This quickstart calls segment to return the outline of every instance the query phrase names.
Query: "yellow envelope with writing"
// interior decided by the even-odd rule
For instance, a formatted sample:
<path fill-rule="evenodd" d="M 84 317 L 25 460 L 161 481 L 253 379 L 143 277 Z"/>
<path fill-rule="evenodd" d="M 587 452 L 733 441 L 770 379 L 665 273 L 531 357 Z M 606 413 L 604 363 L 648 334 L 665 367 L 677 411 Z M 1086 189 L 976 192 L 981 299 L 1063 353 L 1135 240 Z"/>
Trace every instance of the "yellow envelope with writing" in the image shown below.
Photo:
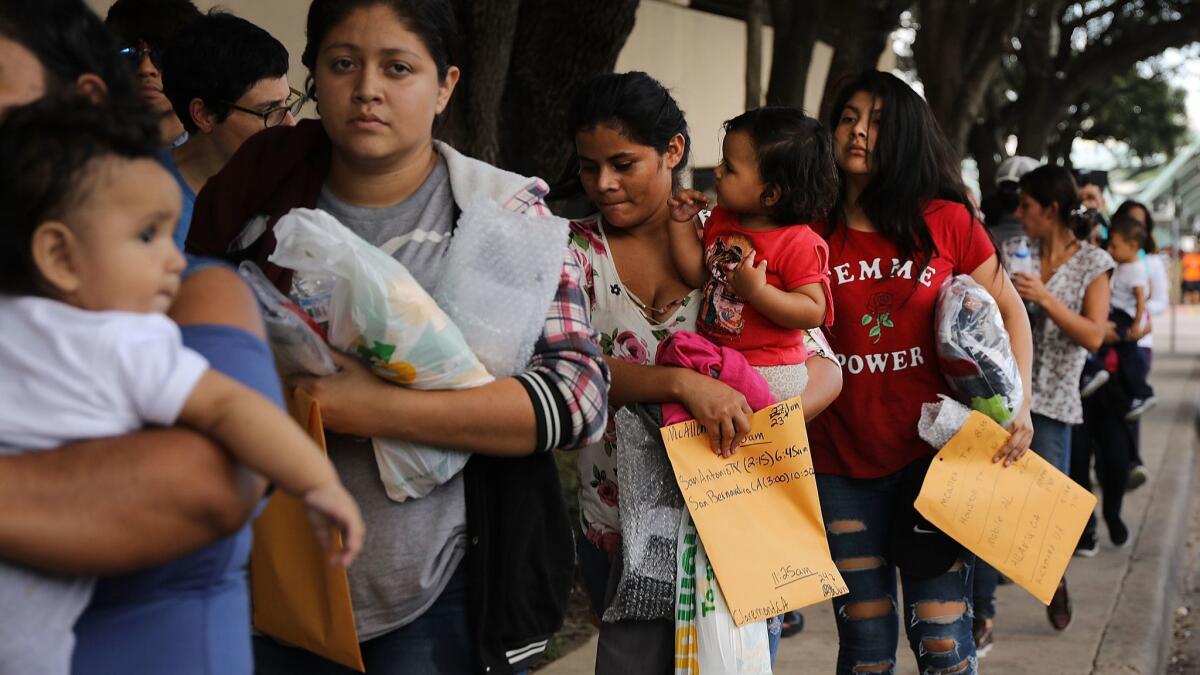
<path fill-rule="evenodd" d="M 318 544 L 301 501 L 277 490 L 253 525 L 254 540 L 250 566 L 250 577 L 254 626 L 260 632 L 287 643 L 300 647 L 350 668 L 365 672 L 353 614 L 346 569 L 328 564 L 328 555 Z M 318 403 L 302 391 L 296 390 L 286 397 L 290 414 L 324 451 L 326 447 Z M 340 535 L 335 531 L 334 535 L 340 547 Z"/>
<path fill-rule="evenodd" d="M 666 427 L 660 430 L 677 480 L 735 622 L 739 627 L 847 593 L 846 585 L 832 560 L 824 528 L 800 398 L 793 398 L 753 414 L 751 431 L 735 455 L 725 459 L 712 453 L 704 426 L 693 420 Z"/>
<path fill-rule="evenodd" d="M 1095 497 L 1031 450 L 1008 468 L 991 460 L 1011 435 L 986 415 L 974 410 L 965 424 L 935 456 L 914 507 L 934 525 L 1048 605 L 1074 551 L 1075 546 L 1097 501 Z"/>

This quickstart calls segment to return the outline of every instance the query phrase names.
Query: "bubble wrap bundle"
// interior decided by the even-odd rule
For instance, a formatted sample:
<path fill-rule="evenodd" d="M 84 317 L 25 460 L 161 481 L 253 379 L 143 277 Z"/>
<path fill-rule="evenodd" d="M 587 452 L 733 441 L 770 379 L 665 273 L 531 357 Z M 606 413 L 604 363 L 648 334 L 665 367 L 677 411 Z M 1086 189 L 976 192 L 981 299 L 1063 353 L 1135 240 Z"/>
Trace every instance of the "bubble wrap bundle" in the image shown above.
<path fill-rule="evenodd" d="M 336 280 L 329 306 L 329 344 L 359 357 L 375 374 L 394 383 L 424 390 L 461 389 L 479 386 L 494 381 L 453 322 L 400 262 L 358 236 L 322 210 L 294 209 L 275 224 L 276 248 L 268 259 L 275 264 L 303 273 L 332 275 Z M 372 438 L 377 464 L 388 498 L 398 501 L 422 497 L 460 472 L 471 456 L 467 453 L 426 446 L 398 439 Z M 539 327 L 544 320 L 544 312 L 538 314 Z"/>
<path fill-rule="evenodd" d="M 531 357 L 535 343 L 544 328 L 546 312 L 558 287 L 568 242 L 568 222 L 560 218 L 533 218 L 504 209 L 485 199 L 476 198 L 463 210 L 443 264 L 445 272 L 431 294 L 443 310 L 449 315 L 488 371 L 498 376 L 511 375 L 523 369 Z M 484 259 L 493 264 L 480 265 Z"/>
<path fill-rule="evenodd" d="M 921 415 L 918 425 L 919 436 L 933 447 L 939 450 L 947 444 L 950 440 L 966 423 L 971 413 L 969 409 L 959 402 L 944 396 L 939 396 L 940 400 L 936 402 L 923 404 Z"/>
<path fill-rule="evenodd" d="M 958 275 L 946 281 L 939 292 L 935 321 L 938 362 L 943 374 L 956 398 L 971 408 L 986 414 L 1002 425 L 1007 425 L 1022 405 L 1023 393 L 1019 370 L 997 304 L 988 292 L 966 275 Z"/>
<path fill-rule="evenodd" d="M 255 295 L 261 307 L 268 338 L 281 374 L 285 375 L 302 374 L 320 376 L 328 375 L 337 371 L 330 349 L 301 308 L 274 287 L 256 264 L 246 260 L 238 268 L 239 274 L 245 279 Z"/>
<path fill-rule="evenodd" d="M 620 478 L 621 502 L 620 512 L 623 542 L 621 554 L 624 568 L 613 598 L 603 617 L 606 623 L 629 619 L 644 620 L 673 617 L 675 608 L 675 597 L 677 537 L 684 506 L 659 430 L 661 414 L 656 407 L 622 407 L 615 413 L 617 474 Z"/>

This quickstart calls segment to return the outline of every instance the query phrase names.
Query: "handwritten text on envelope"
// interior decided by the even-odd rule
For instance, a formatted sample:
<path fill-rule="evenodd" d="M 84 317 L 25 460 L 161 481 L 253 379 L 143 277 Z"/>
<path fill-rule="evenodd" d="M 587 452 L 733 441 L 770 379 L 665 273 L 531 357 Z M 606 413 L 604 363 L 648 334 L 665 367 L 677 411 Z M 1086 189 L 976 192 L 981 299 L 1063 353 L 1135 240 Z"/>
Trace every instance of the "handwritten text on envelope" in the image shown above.
<path fill-rule="evenodd" d="M 934 459 L 914 506 L 933 524 L 1048 605 L 1096 502 L 1096 498 L 1032 451 L 1007 468 L 991 459 L 1009 439 L 1009 433 L 980 412 L 973 412 L 967 422 Z"/>
<path fill-rule="evenodd" d="M 737 453 L 726 459 L 713 454 L 703 426 L 694 420 L 662 428 L 662 435 L 680 487 L 736 624 L 755 622 L 847 593 L 846 586 L 831 558 L 820 508 L 800 398 L 794 398 L 753 414 L 751 431 Z"/>

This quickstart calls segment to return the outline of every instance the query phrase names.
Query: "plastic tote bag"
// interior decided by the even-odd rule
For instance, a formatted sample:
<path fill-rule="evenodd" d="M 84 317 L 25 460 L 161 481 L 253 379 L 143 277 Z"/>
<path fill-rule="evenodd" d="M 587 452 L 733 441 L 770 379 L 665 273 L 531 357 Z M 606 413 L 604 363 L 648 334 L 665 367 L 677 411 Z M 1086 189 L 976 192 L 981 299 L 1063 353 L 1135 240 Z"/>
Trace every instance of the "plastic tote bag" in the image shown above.
<path fill-rule="evenodd" d="M 678 559 L 675 658 L 675 675 L 771 674 L 772 670 L 766 621 L 737 626 L 734 622 L 690 515 L 684 511 L 679 529 L 677 555 Z"/>
<path fill-rule="evenodd" d="M 268 260 L 277 265 L 303 273 L 332 275 L 336 280 L 328 311 L 328 339 L 333 347 L 357 356 L 382 378 L 415 389 L 438 390 L 472 388 L 494 380 L 474 354 L 456 326 L 399 261 L 365 241 L 323 210 L 295 209 L 279 220 L 274 230 L 278 246 Z M 461 471 L 471 455 L 467 453 L 424 446 L 394 439 L 372 439 L 379 471 L 389 498 L 399 501 L 423 496 Z"/>

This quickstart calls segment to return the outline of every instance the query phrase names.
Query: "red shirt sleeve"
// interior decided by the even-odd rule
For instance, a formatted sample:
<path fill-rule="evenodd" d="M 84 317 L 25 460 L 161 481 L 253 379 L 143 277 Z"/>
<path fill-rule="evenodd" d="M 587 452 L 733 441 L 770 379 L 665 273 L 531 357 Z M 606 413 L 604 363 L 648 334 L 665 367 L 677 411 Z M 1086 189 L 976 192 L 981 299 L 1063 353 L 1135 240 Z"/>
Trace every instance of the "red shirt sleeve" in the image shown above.
<path fill-rule="evenodd" d="M 959 204 L 947 203 L 945 208 L 947 219 L 946 224 L 950 231 L 949 240 L 955 242 L 956 248 L 954 256 L 956 261 L 955 274 L 971 274 L 981 265 L 997 253 L 995 245 L 981 221 L 973 216 L 965 207 Z"/>
<path fill-rule="evenodd" d="M 829 248 L 823 238 L 807 226 L 791 226 L 798 231 L 795 237 L 789 239 L 784 247 L 775 254 L 779 257 L 779 275 L 785 289 L 790 291 L 807 284 L 821 283 L 825 297 L 827 309 L 823 325 L 827 326 L 832 324 L 833 316 L 833 305 L 829 280 Z"/>

